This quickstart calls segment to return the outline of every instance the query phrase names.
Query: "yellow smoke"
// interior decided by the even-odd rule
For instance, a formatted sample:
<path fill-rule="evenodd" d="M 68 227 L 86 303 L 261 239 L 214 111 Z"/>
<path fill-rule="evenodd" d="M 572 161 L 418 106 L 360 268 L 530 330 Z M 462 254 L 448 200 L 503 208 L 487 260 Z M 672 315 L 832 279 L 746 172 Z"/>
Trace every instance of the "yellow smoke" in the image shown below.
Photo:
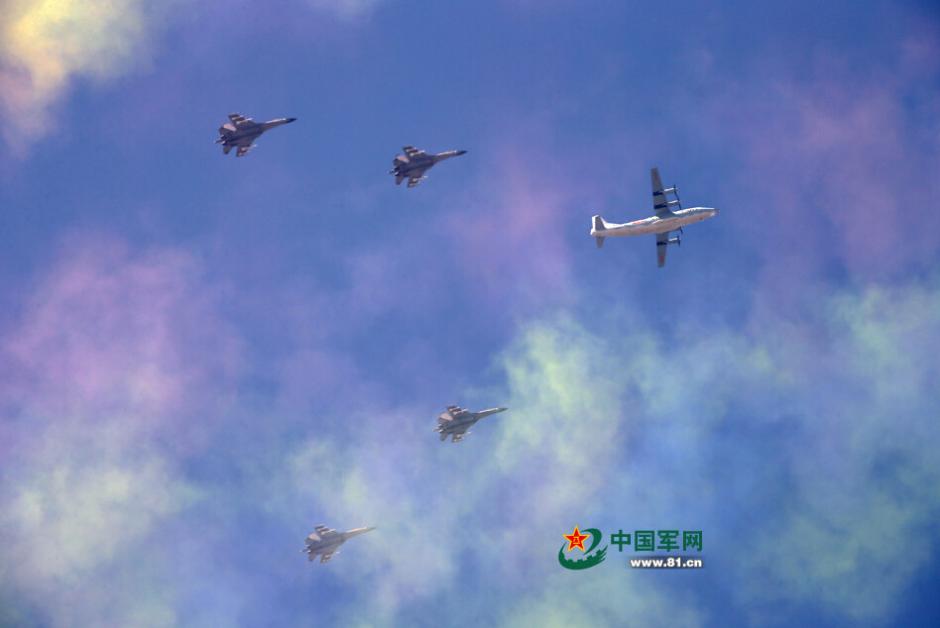
<path fill-rule="evenodd" d="M 0 10 L 0 109 L 5 118 L 4 139 L 12 148 L 21 151 L 32 141 L 47 133 L 52 125 L 51 109 L 75 78 L 88 77 L 98 80 L 118 75 L 126 70 L 145 46 L 147 14 L 143 0 L 10 0 L 6 7 Z"/>
<path fill-rule="evenodd" d="M 104 80 L 123 74 L 136 64 L 148 61 L 149 40 L 155 24 L 174 9 L 176 14 L 185 13 L 185 0 L 0 0 L 0 114 L 4 121 L 0 132 L 9 150 L 21 154 L 35 141 L 54 129 L 54 107 L 76 79 Z M 311 7 L 350 19 L 366 14 L 379 0 L 309 0 Z M 244 6 L 246 0 L 233 0 L 232 4 Z"/>

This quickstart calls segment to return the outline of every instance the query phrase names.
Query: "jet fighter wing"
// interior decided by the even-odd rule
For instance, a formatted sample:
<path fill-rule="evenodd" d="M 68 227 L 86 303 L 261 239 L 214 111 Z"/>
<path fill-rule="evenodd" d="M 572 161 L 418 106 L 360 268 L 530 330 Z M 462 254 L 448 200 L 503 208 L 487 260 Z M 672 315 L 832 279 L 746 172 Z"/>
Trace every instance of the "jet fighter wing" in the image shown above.
<path fill-rule="evenodd" d="M 410 177 L 407 184 L 407 187 L 410 188 L 416 187 L 421 181 L 424 177 L 422 176 L 420 177 Z"/>
<path fill-rule="evenodd" d="M 426 154 L 426 152 L 413 146 L 403 146 L 403 151 L 408 158 L 411 159 L 417 156 L 421 156 Z"/>
<path fill-rule="evenodd" d="M 320 564 L 325 563 L 329 561 L 332 557 L 334 553 L 337 553 L 334 551 L 329 551 L 331 552 L 326 552 L 321 555 Z"/>
<path fill-rule="evenodd" d="M 253 119 L 242 115 L 237 113 L 232 113 L 227 116 L 233 124 L 238 128 L 244 126 L 248 123 L 253 122 Z"/>
<path fill-rule="evenodd" d="M 318 534 L 322 536 L 323 534 L 331 532 L 335 532 L 335 530 L 321 524 L 322 525 L 319 525 L 315 526 L 315 530 Z"/>
<path fill-rule="evenodd" d="M 445 412 L 440 415 L 440 418 L 446 421 L 450 421 L 457 417 L 461 416 L 467 412 L 467 410 L 461 407 L 457 406 L 448 406 L 445 411 Z"/>
<path fill-rule="evenodd" d="M 236 157 L 242 157 L 248 153 L 252 147 L 251 145 L 239 145 L 236 152 Z"/>
<path fill-rule="evenodd" d="M 661 218 L 672 213 L 669 208 L 672 203 L 667 199 L 657 167 L 651 168 L 651 176 L 653 200 L 654 209 L 657 216 Z"/>
<path fill-rule="evenodd" d="M 658 267 L 662 267 L 665 265 L 669 236 L 670 232 L 665 232 L 656 234 L 657 238 L 656 242 L 658 262 Z"/>

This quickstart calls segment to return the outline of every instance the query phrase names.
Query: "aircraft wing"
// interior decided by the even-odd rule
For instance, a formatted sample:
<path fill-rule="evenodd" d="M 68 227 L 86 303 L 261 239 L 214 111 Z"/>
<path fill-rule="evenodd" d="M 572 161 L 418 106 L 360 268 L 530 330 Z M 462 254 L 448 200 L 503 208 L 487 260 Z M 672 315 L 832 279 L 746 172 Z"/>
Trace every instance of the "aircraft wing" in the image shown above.
<path fill-rule="evenodd" d="M 454 419 L 467 413 L 467 410 L 458 406 L 448 406 L 445 411 L 445 412 L 440 415 L 439 418 L 441 422 L 448 422 Z"/>
<path fill-rule="evenodd" d="M 335 532 L 335 530 L 321 524 L 314 527 L 317 534 L 321 535 L 332 532 Z"/>
<path fill-rule="evenodd" d="M 236 157 L 242 157 L 248 153 L 251 149 L 251 145 L 239 145 L 236 153 Z"/>
<path fill-rule="evenodd" d="M 331 551 L 321 554 L 320 564 L 321 563 L 325 563 L 329 561 L 332 557 L 335 552 L 336 551 Z"/>
<path fill-rule="evenodd" d="M 413 146 L 404 146 L 403 149 L 405 156 L 409 158 L 409 160 L 415 157 L 425 155 L 425 151 L 424 151 Z"/>
<path fill-rule="evenodd" d="M 662 267 L 665 265 L 667 249 L 668 249 L 668 243 L 670 232 L 665 232 L 656 234 L 657 238 L 656 245 L 657 249 L 658 267 Z"/>
<path fill-rule="evenodd" d="M 408 181 L 407 186 L 408 188 L 412 188 L 418 185 L 424 177 L 422 176 L 418 176 L 420 177 L 410 177 Z"/>
<path fill-rule="evenodd" d="M 654 211 L 658 217 L 663 217 L 671 214 L 669 202 L 664 191 L 658 168 L 655 167 L 651 169 L 651 176 L 652 188 Z"/>
<path fill-rule="evenodd" d="M 244 126 L 248 123 L 250 123 L 254 121 L 250 118 L 237 113 L 232 113 L 227 116 L 233 124 L 238 128 Z"/>

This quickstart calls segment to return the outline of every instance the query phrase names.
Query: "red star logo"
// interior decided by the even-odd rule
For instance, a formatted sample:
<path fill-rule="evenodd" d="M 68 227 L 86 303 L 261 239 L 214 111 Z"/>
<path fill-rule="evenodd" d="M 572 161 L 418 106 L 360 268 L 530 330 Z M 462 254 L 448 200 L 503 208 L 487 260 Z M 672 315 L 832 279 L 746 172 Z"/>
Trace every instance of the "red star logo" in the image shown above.
<path fill-rule="evenodd" d="M 583 552 L 585 551 L 584 542 L 585 539 L 589 538 L 589 535 L 583 534 L 580 531 L 578 526 L 575 526 L 572 534 L 568 535 L 563 535 L 568 541 L 568 547 L 566 551 L 570 551 L 575 548 L 579 548 Z"/>

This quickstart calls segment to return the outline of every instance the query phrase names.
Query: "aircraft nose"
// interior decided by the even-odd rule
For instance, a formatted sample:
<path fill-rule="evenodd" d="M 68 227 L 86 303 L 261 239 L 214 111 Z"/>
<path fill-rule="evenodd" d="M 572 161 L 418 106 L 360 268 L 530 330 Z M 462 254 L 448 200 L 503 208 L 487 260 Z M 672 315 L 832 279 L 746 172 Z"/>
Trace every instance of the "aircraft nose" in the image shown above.
<path fill-rule="evenodd" d="M 463 155 L 467 153 L 467 151 L 465 150 L 458 150 L 456 153 L 457 156 Z"/>
<path fill-rule="evenodd" d="M 293 122 L 297 120 L 297 118 L 293 117 L 288 117 L 290 118 L 286 118 L 286 122 L 289 123 Z"/>

